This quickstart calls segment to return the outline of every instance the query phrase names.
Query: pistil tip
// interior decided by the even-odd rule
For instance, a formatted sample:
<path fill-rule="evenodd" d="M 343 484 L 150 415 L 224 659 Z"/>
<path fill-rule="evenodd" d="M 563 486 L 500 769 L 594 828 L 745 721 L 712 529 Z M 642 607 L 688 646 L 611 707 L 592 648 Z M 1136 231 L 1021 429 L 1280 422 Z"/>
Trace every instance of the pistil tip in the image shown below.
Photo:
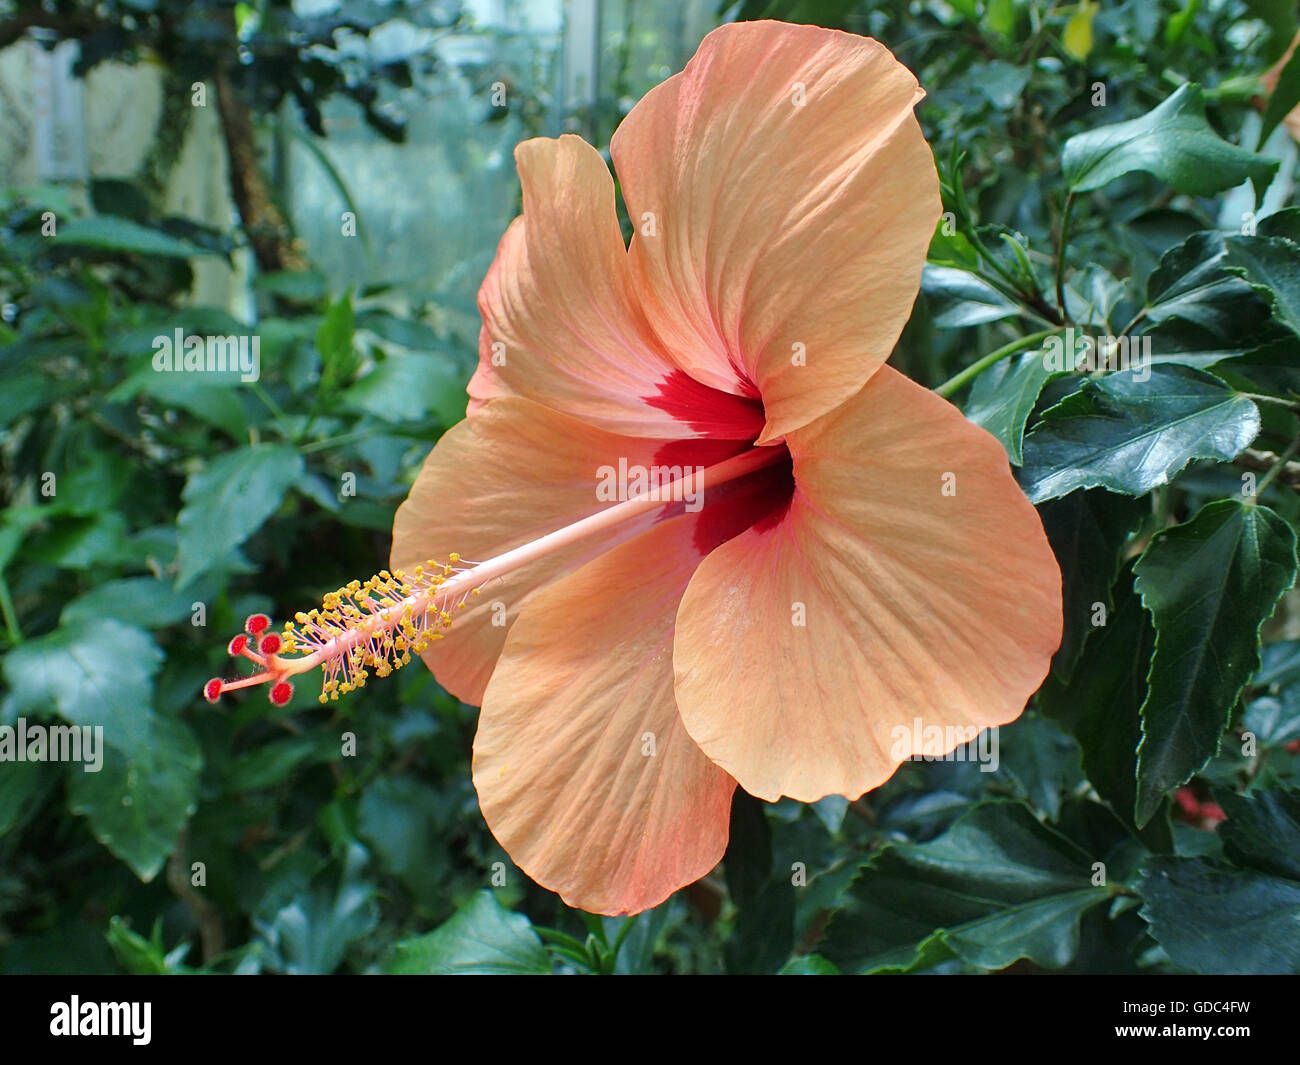
<path fill-rule="evenodd" d="M 270 624 L 270 619 L 266 614 L 256 613 L 249 616 L 246 620 L 245 625 L 245 629 L 250 635 L 257 636 L 266 630 Z"/>
<path fill-rule="evenodd" d="M 264 655 L 276 654 L 281 650 L 282 642 L 280 635 L 275 633 L 268 633 L 261 638 L 259 645 L 259 651 Z"/>
<path fill-rule="evenodd" d="M 203 690 L 203 694 L 206 701 L 214 704 L 218 701 L 222 691 L 223 683 L 221 679 L 214 678 L 205 683 Z"/>
<path fill-rule="evenodd" d="M 232 638 L 228 646 L 228 653 L 232 656 L 237 656 L 242 654 L 247 647 L 248 643 L 248 637 L 242 633 Z"/>
<path fill-rule="evenodd" d="M 277 706 L 283 706 L 287 704 L 291 698 L 294 690 L 293 685 L 286 681 L 282 681 L 273 685 L 268 692 L 270 702 Z"/>

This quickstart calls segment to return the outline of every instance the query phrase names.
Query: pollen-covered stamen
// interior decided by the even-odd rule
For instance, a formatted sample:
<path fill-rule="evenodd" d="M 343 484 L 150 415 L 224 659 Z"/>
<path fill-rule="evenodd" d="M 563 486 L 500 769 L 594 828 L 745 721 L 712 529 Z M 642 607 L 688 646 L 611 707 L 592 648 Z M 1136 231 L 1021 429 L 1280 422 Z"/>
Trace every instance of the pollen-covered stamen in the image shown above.
<path fill-rule="evenodd" d="M 370 674 L 383 678 L 410 661 L 412 652 L 419 654 L 434 640 L 441 639 L 452 620 L 452 611 L 478 589 L 464 586 L 474 569 L 453 552 L 444 563 L 432 559 L 409 572 L 384 570 L 363 583 L 355 581 L 324 597 L 321 608 L 298 614 L 285 628 L 285 638 L 296 650 L 305 650 L 325 672 L 320 701 L 325 702 L 363 686 Z"/>
<path fill-rule="evenodd" d="M 270 634 L 259 641 L 260 654 L 234 639 L 229 650 L 262 666 L 263 672 L 234 681 L 208 682 L 203 693 L 211 702 L 223 692 L 270 683 L 272 701 L 282 706 L 293 692 L 287 678 L 320 667 L 325 672 L 320 701 L 325 702 L 364 685 L 372 670 L 377 677 L 386 677 L 447 633 L 454 616 L 484 585 L 559 550 L 671 502 L 685 485 L 699 492 L 755 472 L 784 459 L 789 454 L 783 447 L 756 447 L 698 472 L 692 471 L 654 491 L 642 493 L 484 561 L 472 564 L 454 552 L 444 562 L 430 561 L 417 566 L 411 573 L 384 570 L 364 583 L 355 581 L 324 597 L 321 607 L 298 615 L 285 628 L 277 650 Z M 248 618 L 245 631 L 256 638 L 269 627 L 269 618 L 259 614 Z"/>

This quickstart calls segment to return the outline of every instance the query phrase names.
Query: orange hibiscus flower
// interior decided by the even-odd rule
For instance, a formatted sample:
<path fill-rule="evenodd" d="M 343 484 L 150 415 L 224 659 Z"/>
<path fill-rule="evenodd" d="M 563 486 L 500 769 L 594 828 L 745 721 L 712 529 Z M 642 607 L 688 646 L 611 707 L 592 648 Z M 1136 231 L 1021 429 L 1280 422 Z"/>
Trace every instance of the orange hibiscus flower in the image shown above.
<path fill-rule="evenodd" d="M 910 312 L 940 207 L 934 161 L 912 111 L 922 94 L 914 78 L 879 42 L 835 31 L 763 22 L 725 26 L 709 35 L 685 70 L 648 93 L 617 129 L 611 151 L 635 233 L 626 247 L 616 218 L 614 181 L 598 153 L 575 136 L 527 141 L 516 150 L 525 210 L 506 232 L 479 296 L 483 325 L 468 417 L 436 445 L 396 518 L 391 573 L 342 589 L 265 648 L 238 647 L 266 670 L 233 686 L 269 680 L 286 696 L 289 675 L 323 665 L 329 698 L 420 653 L 444 688 L 483 709 L 474 746 L 474 779 L 486 821 L 518 866 L 577 908 L 612 914 L 642 911 L 710 871 L 724 854 L 734 787 L 766 800 L 856 796 L 883 783 L 916 750 L 917 722 L 959 738 L 1014 719 L 1043 678 L 1061 634 L 1060 573 L 1036 513 L 1012 479 L 1001 445 L 943 400 L 884 365 Z"/>

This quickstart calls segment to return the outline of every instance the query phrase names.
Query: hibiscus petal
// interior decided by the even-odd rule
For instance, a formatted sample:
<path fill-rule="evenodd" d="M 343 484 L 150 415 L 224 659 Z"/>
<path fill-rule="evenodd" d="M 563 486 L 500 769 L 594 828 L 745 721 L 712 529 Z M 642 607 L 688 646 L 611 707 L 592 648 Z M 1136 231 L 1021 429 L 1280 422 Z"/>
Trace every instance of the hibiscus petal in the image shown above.
<path fill-rule="evenodd" d="M 408 570 L 429 558 L 443 559 L 453 550 L 468 560 L 483 561 L 610 506 L 597 497 L 598 467 L 625 459 L 631 464 L 653 465 L 665 442 L 631 439 L 601 430 L 528 400 L 508 397 L 494 400 L 447 432 L 427 458 L 414 486 L 395 517 L 391 567 Z M 537 560 L 491 583 L 457 612 L 449 637 L 431 644 L 422 656 L 441 684 L 460 699 L 478 705 L 511 625 L 532 592 L 615 544 L 648 528 L 657 516 L 649 514 Z M 677 463 L 697 461 L 693 451 L 707 443 L 673 445 Z"/>
<path fill-rule="evenodd" d="M 513 629 L 485 695 L 474 750 L 474 779 L 484 816 L 497 839 L 523 871 L 577 908 L 607 914 L 640 912 L 711 871 L 726 850 L 733 780 L 705 757 L 687 735 L 675 708 L 670 650 L 679 598 L 702 555 L 695 543 L 698 517 L 686 514 L 664 522 L 532 596 Z"/>
<path fill-rule="evenodd" d="M 1001 445 L 946 402 L 887 367 L 837 411 L 788 436 L 796 488 L 784 516 L 749 529 L 711 553 L 693 576 L 679 611 L 673 652 L 679 710 L 692 738 L 749 793 L 771 801 L 783 795 L 809 802 L 833 793 L 853 798 L 882 783 L 913 753 L 946 753 L 916 748 L 914 737 L 927 727 L 984 728 L 1014 720 L 1042 680 L 1061 636 L 1061 575 L 1036 513 L 1012 478 Z"/>
<path fill-rule="evenodd" d="M 597 151 L 574 135 L 556 139 L 532 139 L 517 146 L 515 153 L 523 190 L 524 214 L 507 229 L 478 296 L 482 319 L 479 368 L 469 385 L 472 414 L 491 398 L 506 395 L 522 396 L 612 431 L 648 437 L 678 437 L 698 435 L 677 418 L 641 398 L 655 394 L 675 368 L 648 327 L 630 286 L 627 256 L 615 211 L 613 178 Z"/>
<path fill-rule="evenodd" d="M 649 92 L 614 133 L 611 150 L 636 232 L 629 252 L 646 316 L 678 364 L 692 377 L 721 390 L 760 392 L 768 415 L 761 442 L 777 439 L 853 395 L 888 358 L 917 295 L 923 261 L 941 209 L 934 161 L 911 109 L 923 95 L 912 74 L 877 41 L 816 27 L 752 22 L 721 27 L 707 36 L 686 69 Z"/>

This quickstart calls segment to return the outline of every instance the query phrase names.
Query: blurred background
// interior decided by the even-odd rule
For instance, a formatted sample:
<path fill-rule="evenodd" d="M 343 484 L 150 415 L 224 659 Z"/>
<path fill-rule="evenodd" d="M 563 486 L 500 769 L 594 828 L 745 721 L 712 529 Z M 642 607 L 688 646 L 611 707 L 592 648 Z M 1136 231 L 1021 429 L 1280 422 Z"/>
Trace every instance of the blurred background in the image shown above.
<path fill-rule="evenodd" d="M 273 708 L 257 691 L 210 708 L 197 697 L 206 678 L 233 673 L 224 646 L 253 610 L 281 619 L 385 565 L 393 515 L 429 447 L 462 416 L 477 344 L 476 290 L 521 199 L 511 151 L 522 138 L 576 131 L 604 150 L 619 120 L 644 92 L 684 65 L 705 33 L 725 19 L 769 16 L 849 29 L 884 40 L 930 91 L 920 117 L 947 175 L 956 159 L 977 214 L 1046 268 L 1061 215 L 1059 149 L 1071 132 L 1145 113 L 1191 75 L 1206 85 L 1215 123 L 1230 131 L 1258 129 L 1258 73 L 1280 54 L 1286 5 L 1215 2 L 1042 3 L 1031 0 L 775 0 L 722 6 L 715 0 L 435 0 L 431 2 L 53 0 L 0 4 L 0 640 L 5 650 L 0 718 L 104 724 L 109 747 L 101 773 L 37 761 L 0 765 L 0 972 L 355 972 L 474 968 L 469 931 L 523 971 L 773 971 L 815 943 L 862 857 L 888 839 L 930 839 L 975 795 L 1042 795 L 1040 771 L 1008 754 L 998 774 L 959 765 L 908 766 L 870 801 L 738 810 L 726 869 L 633 922 L 574 914 L 516 870 L 482 824 L 467 766 L 476 717 L 417 667 L 324 708 L 306 683 L 287 707 Z M 1216 201 L 1167 196 L 1148 175 L 1133 175 L 1106 192 L 1114 229 L 1100 212 L 1076 226 L 1078 260 L 1099 263 L 1095 284 L 1149 270 L 1180 239 L 1251 207 L 1249 188 Z M 929 385 L 1015 334 L 1005 322 L 934 292 L 919 303 L 895 362 Z M 261 376 L 155 373 L 153 338 L 178 331 L 259 339 Z M 1290 198 L 1296 147 L 1281 127 L 1264 150 L 1282 164 L 1267 210 Z M 758 891 L 753 873 L 799 862 L 810 871 L 808 891 Z M 1100 930 L 1087 965 L 1122 968 L 1140 924 L 1122 916 L 1112 959 Z M 1051 784 L 1058 798 L 1081 783 L 1071 739 L 1058 731 L 1044 741 L 1067 753 Z"/>

